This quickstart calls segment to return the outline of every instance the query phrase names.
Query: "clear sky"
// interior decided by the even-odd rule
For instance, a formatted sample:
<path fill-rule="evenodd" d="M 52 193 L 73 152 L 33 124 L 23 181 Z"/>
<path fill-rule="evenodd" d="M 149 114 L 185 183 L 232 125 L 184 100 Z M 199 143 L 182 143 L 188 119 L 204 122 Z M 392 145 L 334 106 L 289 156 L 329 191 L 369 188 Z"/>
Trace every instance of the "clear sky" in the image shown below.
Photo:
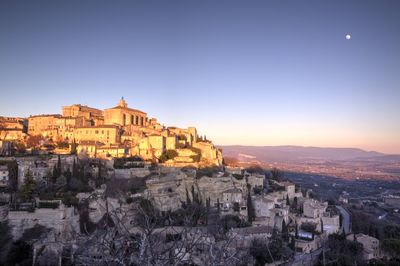
<path fill-rule="evenodd" d="M 270 145 L 304 145 L 344 147 L 354 147 L 400 154 L 400 0 L 348 1 L 164 1 L 31 1 L 0 0 L 0 115 L 17 116 L 46 113 L 60 113 L 62 105 L 80 103 L 99 108 L 108 108 L 116 105 L 122 95 L 131 107 L 141 109 L 165 124 L 185 127 L 194 125 L 217 144 Z M 345 37 L 348 32 L 352 37 L 349 41 Z"/>

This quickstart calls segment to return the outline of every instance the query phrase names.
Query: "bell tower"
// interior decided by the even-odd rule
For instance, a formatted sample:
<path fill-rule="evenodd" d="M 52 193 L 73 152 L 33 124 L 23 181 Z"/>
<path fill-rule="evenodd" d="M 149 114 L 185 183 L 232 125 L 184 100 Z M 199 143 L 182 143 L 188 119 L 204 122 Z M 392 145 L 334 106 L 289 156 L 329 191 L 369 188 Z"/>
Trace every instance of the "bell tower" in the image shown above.
<path fill-rule="evenodd" d="M 118 106 L 121 107 L 127 108 L 128 106 L 128 105 L 124 99 L 124 97 L 121 97 L 120 102 L 119 100 Z"/>

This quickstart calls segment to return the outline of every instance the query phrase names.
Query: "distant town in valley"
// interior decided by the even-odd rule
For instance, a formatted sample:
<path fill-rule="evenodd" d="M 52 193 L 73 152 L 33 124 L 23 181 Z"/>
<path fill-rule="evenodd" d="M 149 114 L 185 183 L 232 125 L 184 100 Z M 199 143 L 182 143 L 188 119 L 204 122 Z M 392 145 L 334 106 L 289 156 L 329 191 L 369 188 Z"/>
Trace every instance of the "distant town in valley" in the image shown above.
<path fill-rule="evenodd" d="M 32 115 L 26 118 L 0 117 L 0 229 L 2 233 L 0 259 L 7 265 L 22 263 L 37 265 L 136 265 L 143 263 L 161 266 L 165 260 L 174 265 L 265 265 L 297 265 L 324 264 L 329 260 L 337 265 L 364 264 L 382 260 L 395 259 L 398 254 L 395 246 L 400 236 L 400 213 L 399 156 L 353 149 L 284 146 L 268 147 L 226 146 L 216 147 L 211 140 L 199 135 L 195 127 L 181 128 L 165 126 L 142 111 L 130 108 L 123 97 L 115 107 L 103 110 L 78 104 L 62 107 L 62 114 Z"/>

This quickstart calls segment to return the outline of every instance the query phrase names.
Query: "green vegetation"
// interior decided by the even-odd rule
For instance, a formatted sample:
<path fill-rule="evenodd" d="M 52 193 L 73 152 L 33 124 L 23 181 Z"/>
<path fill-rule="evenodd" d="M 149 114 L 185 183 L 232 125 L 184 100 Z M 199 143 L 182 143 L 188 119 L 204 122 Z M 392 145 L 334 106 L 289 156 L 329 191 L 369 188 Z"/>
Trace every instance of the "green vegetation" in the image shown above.
<path fill-rule="evenodd" d="M 0 222 L 0 265 L 2 265 L 4 264 L 7 257 L 8 251 L 10 247 L 12 239 L 11 230 L 11 229 L 7 222 Z"/>
<path fill-rule="evenodd" d="M 265 170 L 260 166 L 255 164 L 245 169 L 245 171 L 251 174 L 265 174 Z"/>
<path fill-rule="evenodd" d="M 214 174 L 215 174 L 222 171 L 220 168 L 215 166 L 216 167 L 209 167 L 199 168 L 196 172 L 196 178 L 198 179 L 204 176 L 212 177 L 213 175 Z"/>
<path fill-rule="evenodd" d="M 228 214 L 220 218 L 219 222 L 226 233 L 227 232 L 231 229 L 234 228 L 248 227 L 252 225 L 248 222 L 239 218 L 237 215 Z"/>
<path fill-rule="evenodd" d="M 267 263 L 272 263 L 288 257 L 288 253 L 283 241 L 281 237 L 276 230 L 274 230 L 270 241 L 267 242 L 266 240 L 257 238 L 252 241 L 250 247 L 249 251 L 250 255 L 254 258 L 256 262 L 255 265 L 264 265 Z"/>
<path fill-rule="evenodd" d="M 333 234 L 329 236 L 327 244 L 327 252 L 325 252 L 325 261 L 335 262 L 334 266 L 335 265 L 341 266 L 350 265 L 365 265 L 362 259 L 362 253 L 363 247 L 361 243 L 355 241 L 347 240 L 344 235 Z M 319 260 L 319 265 L 323 265 L 323 259 L 321 253 Z"/>
<path fill-rule="evenodd" d="M 243 180 L 244 176 L 245 175 L 237 174 L 232 174 L 232 176 L 238 180 Z"/>
<path fill-rule="evenodd" d="M 131 156 L 133 157 L 119 158 L 114 158 L 114 168 L 117 169 L 122 169 L 139 168 L 143 168 L 144 166 L 144 160 L 139 156 Z"/>
<path fill-rule="evenodd" d="M 29 168 L 25 174 L 25 178 L 24 183 L 21 188 L 19 194 L 19 195 L 24 201 L 28 201 L 33 199 L 34 194 L 36 191 L 36 189 L 37 185 L 35 180 L 33 178 L 32 173 Z"/>
<path fill-rule="evenodd" d="M 272 168 L 270 172 L 271 174 L 271 179 L 280 182 L 278 181 L 282 181 L 284 177 L 284 173 L 278 169 L 276 168 Z"/>
<path fill-rule="evenodd" d="M 382 249 L 391 256 L 396 258 L 399 259 L 400 259 L 400 239 L 384 239 L 382 243 Z"/>
<path fill-rule="evenodd" d="M 71 144 L 71 148 L 70 146 L 71 152 L 70 150 L 71 155 L 76 155 L 77 153 L 77 146 L 78 146 L 76 142 L 75 143 L 75 139 Z"/>
<path fill-rule="evenodd" d="M 250 193 L 250 189 L 249 189 L 247 197 L 247 205 L 248 217 L 248 221 L 250 224 L 254 221 L 255 217 L 255 211 L 252 200 Z"/>
<path fill-rule="evenodd" d="M 178 156 L 178 154 L 176 150 L 167 150 L 160 156 L 159 160 L 162 164 L 163 163 L 169 160 L 173 160 L 174 158 Z"/>

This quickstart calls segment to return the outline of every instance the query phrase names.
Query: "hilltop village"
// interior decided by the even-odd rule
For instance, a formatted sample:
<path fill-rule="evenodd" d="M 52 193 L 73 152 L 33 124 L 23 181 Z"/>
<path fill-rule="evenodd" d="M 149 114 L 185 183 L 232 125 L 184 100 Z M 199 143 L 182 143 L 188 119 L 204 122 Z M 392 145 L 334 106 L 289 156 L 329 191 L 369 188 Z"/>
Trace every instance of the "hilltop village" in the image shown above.
<path fill-rule="evenodd" d="M 351 234 L 350 214 L 341 206 L 317 200 L 312 192 L 284 179 L 284 173 L 276 169 L 263 169 L 256 165 L 244 168 L 224 162 L 221 151 L 204 137 L 199 137 L 195 127 L 184 129 L 163 126 L 144 112 L 130 108 L 122 98 L 117 106 L 103 111 L 80 105 L 64 106 L 61 115 L 37 115 L 26 118 L 1 117 L 0 200 L 0 264 L 11 265 L 242 265 L 309 265 L 321 263 L 338 256 L 331 246 L 340 247 L 341 260 L 345 263 L 361 265 L 375 259 L 393 255 L 381 252 L 378 238 L 363 234 Z"/>
<path fill-rule="evenodd" d="M 166 127 L 157 122 L 157 118 L 149 118 L 145 112 L 130 108 L 122 97 L 117 106 L 105 110 L 101 110 L 77 104 L 62 107 L 62 115 L 57 114 L 34 115 L 27 118 L 0 117 L 0 149 L 3 154 L 12 154 L 13 150 L 17 149 L 21 150 L 27 147 L 41 153 L 49 153 L 68 154 L 72 150 L 81 156 L 85 155 L 92 158 L 107 158 L 139 156 L 145 160 L 150 160 L 156 162 L 165 162 L 183 165 L 192 163 L 210 165 L 208 164 L 222 165 L 222 154 L 209 140 L 198 136 L 195 126 L 184 129 L 173 127 Z"/>

